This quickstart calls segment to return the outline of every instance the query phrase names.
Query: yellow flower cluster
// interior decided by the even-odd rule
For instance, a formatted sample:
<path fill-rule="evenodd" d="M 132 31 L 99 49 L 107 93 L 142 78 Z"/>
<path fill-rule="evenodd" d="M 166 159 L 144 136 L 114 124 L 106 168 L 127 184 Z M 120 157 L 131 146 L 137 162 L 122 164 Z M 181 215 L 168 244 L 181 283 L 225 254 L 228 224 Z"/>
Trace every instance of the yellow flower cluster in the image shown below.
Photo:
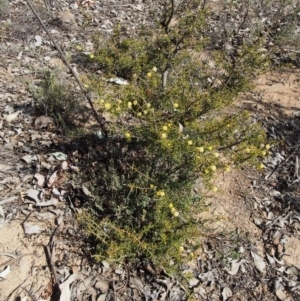
<path fill-rule="evenodd" d="M 266 166 L 262 163 L 260 163 L 259 168 L 261 170 L 266 168 Z"/>
<path fill-rule="evenodd" d="M 156 192 L 156 195 L 162 197 L 166 196 L 165 195 L 165 192 L 162 190 L 160 190 Z"/>
<path fill-rule="evenodd" d="M 179 213 L 173 205 L 174 204 L 170 203 L 169 206 L 170 209 L 172 214 L 175 216 L 173 217 L 178 217 L 179 215 Z"/>

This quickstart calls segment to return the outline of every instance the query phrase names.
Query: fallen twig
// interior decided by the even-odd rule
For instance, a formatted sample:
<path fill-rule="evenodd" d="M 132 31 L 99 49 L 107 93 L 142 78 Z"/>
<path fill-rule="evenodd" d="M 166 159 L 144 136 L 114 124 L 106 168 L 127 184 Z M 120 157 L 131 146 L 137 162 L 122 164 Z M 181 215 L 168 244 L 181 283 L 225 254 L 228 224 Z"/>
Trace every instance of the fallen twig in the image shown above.
<path fill-rule="evenodd" d="M 3 199 L 0 201 L 0 205 L 3 205 L 7 203 L 12 202 L 18 199 L 18 196 L 12 196 L 10 197 L 9 197 L 5 199 Z"/>
<path fill-rule="evenodd" d="M 34 255 L 34 253 L 28 253 L 30 254 L 25 254 L 18 256 L 16 256 L 16 257 L 1 264 L 0 263 L 0 268 L 4 266 L 10 265 L 15 262 L 19 260 L 25 256 Z M 8 256 L 12 256 L 12 254 L 8 255 L 5 252 L 4 255 Z"/>
<path fill-rule="evenodd" d="M 27 293 L 31 298 L 33 301 L 36 301 L 38 299 L 34 296 L 33 295 L 29 290 L 28 290 L 24 287 L 20 286 L 23 290 L 27 292 Z"/>
<path fill-rule="evenodd" d="M 63 224 L 62 222 L 61 224 L 57 226 L 52 235 L 50 241 L 46 247 L 45 245 L 45 251 L 49 266 L 50 267 L 53 278 L 53 285 L 56 290 L 60 292 L 59 283 L 58 284 L 56 269 L 53 262 L 54 262 L 55 248 L 54 238 L 56 234 L 60 228 Z"/>

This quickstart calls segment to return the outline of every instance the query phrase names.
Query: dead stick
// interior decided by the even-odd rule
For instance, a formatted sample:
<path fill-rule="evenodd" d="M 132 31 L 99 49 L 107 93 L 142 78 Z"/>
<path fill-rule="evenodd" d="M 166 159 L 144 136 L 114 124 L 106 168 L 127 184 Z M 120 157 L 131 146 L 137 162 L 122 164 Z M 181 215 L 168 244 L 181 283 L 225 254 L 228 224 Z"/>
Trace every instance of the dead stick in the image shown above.
<path fill-rule="evenodd" d="M 47 246 L 45 248 L 46 253 L 48 260 L 49 265 L 52 273 L 54 282 L 54 286 L 56 286 L 59 290 L 59 284 L 57 278 L 56 270 L 54 265 L 53 262 L 55 250 L 55 245 L 54 238 L 57 233 L 59 230 L 63 225 L 63 223 L 60 223 L 54 231 Z M 50 248 L 51 246 L 51 250 Z"/>
<path fill-rule="evenodd" d="M 68 62 L 65 56 L 59 46 L 55 41 L 50 33 L 39 16 L 35 9 L 32 5 L 29 0 L 25 0 L 32 11 L 49 37 L 55 47 L 59 53 L 62 59 L 74 77 L 80 88 L 80 89 L 88 102 L 92 110 L 95 119 L 101 127 L 101 131 L 102 130 L 105 135 L 106 133 L 103 124 L 103 123 L 99 115 L 95 109 L 91 98 L 87 92 L 84 88 L 80 80 L 75 72 Z"/>
<path fill-rule="evenodd" d="M 55 267 L 54 266 L 52 259 L 52 253 L 51 253 L 49 245 L 48 244 L 45 248 L 48 260 L 49 265 L 52 273 L 54 282 L 54 286 L 60 287 L 58 285 L 58 283 L 57 276 Z"/>

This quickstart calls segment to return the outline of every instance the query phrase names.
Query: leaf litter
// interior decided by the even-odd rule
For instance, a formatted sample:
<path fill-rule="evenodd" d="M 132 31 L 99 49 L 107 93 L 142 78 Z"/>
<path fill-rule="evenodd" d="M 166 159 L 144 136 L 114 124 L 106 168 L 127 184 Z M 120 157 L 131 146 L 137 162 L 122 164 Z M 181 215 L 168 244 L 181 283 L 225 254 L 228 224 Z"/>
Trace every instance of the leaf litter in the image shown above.
<path fill-rule="evenodd" d="M 81 259 L 75 264 L 70 254 L 84 248 L 88 254 L 93 248 L 82 241 L 86 238 L 75 223 L 75 214 L 80 208 L 71 207 L 71 198 L 80 191 L 84 197 L 89 198 L 92 194 L 85 185 L 80 184 L 77 188 L 72 183 L 72 174 L 79 171 L 75 161 L 69 158 L 75 156 L 73 151 L 68 153 L 55 142 L 58 137 L 53 128 L 54 119 L 43 115 L 36 118 L 24 109 L 14 110 L 17 96 L 1 87 L 2 100 L 8 102 L 0 108 L 5 120 L 1 124 L 1 155 L 3 159 L 0 172 L 3 187 L 0 204 L 3 208 L 5 223 L 17 218 L 22 220 L 25 234 L 29 236 L 47 232 L 51 236 L 55 234 L 57 239 L 52 245 L 53 267 L 56 272 L 61 293 L 60 300 L 128 300 L 128 296 L 133 299 L 158 300 L 186 300 L 188 290 L 176 279 L 162 273 L 150 274 L 144 266 L 114 267 L 104 261 L 100 263 L 88 262 L 86 257 L 80 252 Z M 300 130 L 299 116 L 291 119 L 263 117 L 260 118 L 268 130 L 271 138 L 280 140 L 284 136 L 286 145 L 273 147 L 270 156 L 263 162 L 267 167 L 265 178 L 257 180 L 252 191 L 257 206 L 253 214 L 253 221 L 262 230 L 263 251 L 257 249 L 243 233 L 236 232 L 234 237 L 239 239 L 237 250 L 231 248 L 237 243 L 230 235 L 212 234 L 203 242 L 203 253 L 195 258 L 193 264 L 181 267 L 183 274 L 192 275 L 187 284 L 194 297 L 199 300 L 274 300 L 290 300 L 299 298 L 299 267 L 286 265 L 284 259 L 286 252 L 285 246 L 290 236 L 299 236 L 299 169 L 298 156 L 300 141 L 296 133 Z M 147 11 L 147 2 L 135 1 L 135 5 L 123 2 L 107 1 L 86 1 L 69 5 L 73 13 L 67 12 L 68 19 L 61 22 L 78 26 L 83 23 L 79 15 L 78 6 L 84 6 L 91 15 L 90 25 L 99 25 L 102 30 L 111 30 L 116 22 L 125 22 L 129 19 L 151 25 L 150 18 L 142 16 L 141 11 Z M 21 68 L 11 65 L 5 72 L 12 74 L 25 73 L 25 69 L 30 68 L 37 62 L 43 62 L 38 55 L 34 58 L 30 58 L 19 44 L 14 47 L 15 57 L 24 62 Z M 43 34 L 28 30 L 34 47 L 42 47 L 51 53 L 50 41 Z M 6 87 L 11 91 L 23 90 L 22 84 L 15 79 L 13 85 Z M 24 108 L 32 106 L 32 102 L 20 93 L 19 97 Z M 57 34 L 61 35 L 68 46 L 70 33 L 57 30 Z M 111 83 L 124 85 L 128 83 L 122 79 L 112 78 Z M 129 31 L 134 32 L 134 23 L 129 21 Z M 6 277 L 9 266 L 0 273 Z M 64 226 L 56 232 L 56 223 Z M 7 178 L 15 175 L 19 182 Z M 7 51 L 8 47 L 3 44 L 3 49 Z M 21 4 L 15 0 L 17 6 Z"/>

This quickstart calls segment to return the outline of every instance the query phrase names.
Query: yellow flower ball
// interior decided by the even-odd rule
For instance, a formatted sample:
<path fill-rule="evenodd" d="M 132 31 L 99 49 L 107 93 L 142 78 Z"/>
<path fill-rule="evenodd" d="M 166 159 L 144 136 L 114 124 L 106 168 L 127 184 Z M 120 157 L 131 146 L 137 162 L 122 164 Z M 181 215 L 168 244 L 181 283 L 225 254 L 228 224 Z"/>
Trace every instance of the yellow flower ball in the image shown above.
<path fill-rule="evenodd" d="M 215 152 L 214 155 L 217 159 L 220 155 L 219 153 Z"/>
<path fill-rule="evenodd" d="M 204 147 L 197 147 L 197 150 L 202 153 L 204 152 Z"/>
<path fill-rule="evenodd" d="M 101 98 L 99 102 L 103 104 L 104 102 L 103 98 L 102 100 Z"/>
<path fill-rule="evenodd" d="M 208 149 L 210 151 L 213 149 L 212 146 L 209 146 Z"/>
<path fill-rule="evenodd" d="M 227 166 L 225 169 L 225 170 L 228 174 L 231 170 L 230 167 Z"/>
<path fill-rule="evenodd" d="M 150 73 L 149 71 L 147 74 L 147 77 L 151 77 L 152 75 L 151 71 Z"/>
<path fill-rule="evenodd" d="M 153 72 L 157 72 L 157 67 L 154 66 L 152 69 Z"/>
<path fill-rule="evenodd" d="M 161 136 L 161 138 L 166 139 L 167 138 L 167 134 L 166 133 L 162 133 Z"/>
<path fill-rule="evenodd" d="M 163 130 L 166 131 L 168 130 L 168 127 L 167 126 L 163 126 Z"/>
<path fill-rule="evenodd" d="M 125 136 L 128 140 L 131 136 L 130 133 L 126 132 L 125 135 Z"/>
<path fill-rule="evenodd" d="M 208 168 L 207 170 L 206 168 L 204 172 L 206 173 L 204 174 L 206 174 L 210 173 L 209 172 Z"/>
<path fill-rule="evenodd" d="M 179 104 L 178 103 L 174 103 L 174 107 L 177 108 L 179 107 Z"/>
<path fill-rule="evenodd" d="M 162 190 L 160 190 L 156 192 L 157 197 L 158 196 L 162 196 L 161 197 L 165 196 L 165 192 Z"/>
<path fill-rule="evenodd" d="M 179 212 L 177 211 L 176 211 L 172 214 L 176 217 L 178 217 L 179 216 Z"/>
<path fill-rule="evenodd" d="M 132 106 L 132 102 L 128 101 L 130 102 L 127 102 L 128 109 L 129 108 L 133 107 Z"/>
<path fill-rule="evenodd" d="M 137 114 L 138 117 L 142 116 L 142 114 L 143 113 L 139 112 Z"/>
<path fill-rule="evenodd" d="M 212 171 L 216 171 L 216 169 L 217 169 L 215 165 L 211 165 L 210 168 Z"/>
<path fill-rule="evenodd" d="M 219 189 L 215 186 L 212 188 L 213 192 L 217 192 L 218 190 Z"/>
<path fill-rule="evenodd" d="M 138 103 L 135 99 L 133 102 L 134 105 L 137 105 Z"/>
<path fill-rule="evenodd" d="M 170 209 L 174 207 L 172 203 L 170 203 L 169 206 Z"/>
<path fill-rule="evenodd" d="M 184 251 L 184 247 L 182 246 L 179 247 L 179 252 L 183 252 Z"/>
<path fill-rule="evenodd" d="M 109 103 L 105 103 L 105 106 L 104 104 L 105 109 L 110 109 L 111 108 L 111 104 Z"/>
<path fill-rule="evenodd" d="M 91 54 L 89 55 L 90 59 L 93 59 L 95 57 L 93 56 L 95 55 Z"/>
<path fill-rule="evenodd" d="M 82 47 L 79 45 L 77 45 L 76 48 L 78 50 L 82 50 Z"/>
<path fill-rule="evenodd" d="M 260 162 L 259 169 L 265 169 L 266 167 L 262 162 L 261 164 Z"/>
<path fill-rule="evenodd" d="M 150 102 L 149 104 L 148 102 L 146 105 L 147 108 L 150 108 L 151 106 Z"/>
<path fill-rule="evenodd" d="M 245 151 L 246 153 L 250 153 L 251 152 L 250 148 L 246 148 Z"/>
<path fill-rule="evenodd" d="M 193 142 L 192 140 L 188 140 L 187 144 L 190 146 L 194 143 Z"/>
<path fill-rule="evenodd" d="M 266 151 L 262 151 L 262 156 L 266 156 L 267 152 L 266 154 Z"/>
<path fill-rule="evenodd" d="M 150 188 L 153 189 L 154 187 L 154 185 L 152 184 L 150 184 Z"/>
<path fill-rule="evenodd" d="M 144 110 L 143 113 L 145 115 L 149 112 L 146 110 Z"/>
<path fill-rule="evenodd" d="M 266 150 L 269 150 L 270 149 L 270 145 L 268 144 L 265 146 Z"/>
<path fill-rule="evenodd" d="M 122 100 L 118 99 L 117 101 L 120 105 L 122 102 Z"/>

